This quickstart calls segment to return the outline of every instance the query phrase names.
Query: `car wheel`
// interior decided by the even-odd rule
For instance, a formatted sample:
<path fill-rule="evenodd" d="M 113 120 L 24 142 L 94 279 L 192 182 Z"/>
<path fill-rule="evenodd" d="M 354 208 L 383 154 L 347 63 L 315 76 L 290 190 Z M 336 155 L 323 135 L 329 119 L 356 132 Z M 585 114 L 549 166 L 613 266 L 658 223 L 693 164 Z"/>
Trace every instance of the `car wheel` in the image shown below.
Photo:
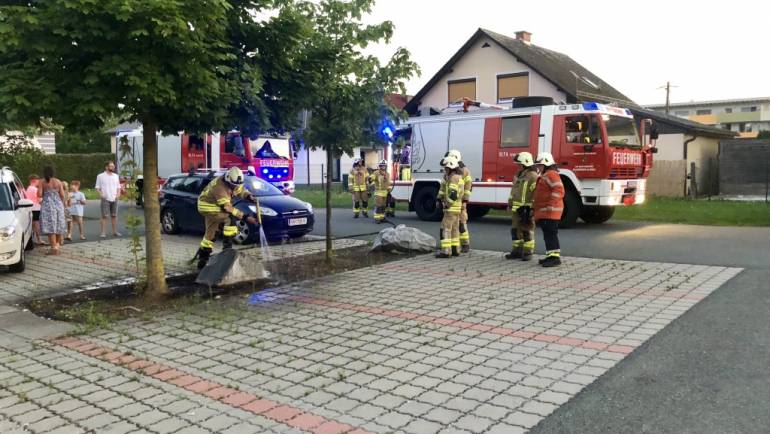
<path fill-rule="evenodd" d="M 30 233 L 30 236 L 25 246 L 24 250 L 29 251 L 33 250 L 35 246 L 35 244 L 33 240 L 33 237 Z"/>
<path fill-rule="evenodd" d="M 582 204 L 581 199 L 577 192 L 571 188 L 567 188 L 564 200 L 564 208 L 560 223 L 558 228 L 569 228 L 575 226 L 579 216 L 580 216 Z"/>
<path fill-rule="evenodd" d="M 237 234 L 233 238 L 233 243 L 240 245 L 247 244 L 252 242 L 252 229 L 246 221 L 242 220 L 236 220 L 236 226 L 238 230 Z"/>
<path fill-rule="evenodd" d="M 20 257 L 18 262 L 9 266 L 9 270 L 14 273 L 20 273 L 24 271 L 26 266 L 25 250 L 25 246 L 22 241 L 20 252 Z"/>
<path fill-rule="evenodd" d="M 472 205 L 467 205 L 467 211 L 469 220 L 476 220 L 480 219 L 489 213 L 490 207 L 486 206 Z"/>
<path fill-rule="evenodd" d="M 414 195 L 414 208 L 419 218 L 425 221 L 440 221 L 443 216 L 443 211 L 436 206 L 436 202 L 438 194 L 438 188 L 435 186 L 426 186 L 418 190 Z"/>
<path fill-rule="evenodd" d="M 584 206 L 580 216 L 586 223 L 597 224 L 603 223 L 610 219 L 613 215 L 616 207 L 608 206 Z"/>
<path fill-rule="evenodd" d="M 164 209 L 161 215 L 161 224 L 163 232 L 167 234 L 177 234 L 181 232 L 181 228 L 179 224 L 175 214 L 172 210 L 168 209 Z"/>

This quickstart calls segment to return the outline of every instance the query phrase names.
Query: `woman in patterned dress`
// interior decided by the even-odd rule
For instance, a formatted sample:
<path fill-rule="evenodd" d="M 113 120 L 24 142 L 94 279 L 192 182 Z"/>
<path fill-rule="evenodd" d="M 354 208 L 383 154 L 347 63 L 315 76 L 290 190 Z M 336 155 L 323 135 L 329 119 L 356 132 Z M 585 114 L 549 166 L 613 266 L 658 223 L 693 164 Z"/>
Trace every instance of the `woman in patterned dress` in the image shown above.
<path fill-rule="evenodd" d="M 42 198 L 40 219 L 41 227 L 41 233 L 49 237 L 51 248 L 46 254 L 51 255 L 56 255 L 60 254 L 60 249 L 64 235 L 67 233 L 67 228 L 64 205 L 65 195 L 62 182 L 58 179 L 54 177 L 54 171 L 52 166 L 46 166 L 43 172 L 44 178 L 37 195 Z"/>

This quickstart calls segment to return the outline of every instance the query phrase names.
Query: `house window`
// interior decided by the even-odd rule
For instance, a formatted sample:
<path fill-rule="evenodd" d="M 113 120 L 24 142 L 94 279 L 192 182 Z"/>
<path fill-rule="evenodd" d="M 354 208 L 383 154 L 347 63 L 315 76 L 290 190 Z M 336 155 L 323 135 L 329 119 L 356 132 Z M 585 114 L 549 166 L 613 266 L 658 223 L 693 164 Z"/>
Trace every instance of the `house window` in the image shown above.
<path fill-rule="evenodd" d="M 677 116 L 681 117 L 685 117 L 689 116 L 689 110 L 676 110 L 678 111 L 674 111 L 674 115 Z"/>
<path fill-rule="evenodd" d="M 755 106 L 747 106 L 745 107 L 741 107 L 741 112 L 755 112 L 757 111 L 757 107 Z"/>
<path fill-rule="evenodd" d="M 725 108 L 724 111 L 724 113 L 728 113 L 728 114 L 733 112 L 733 109 L 731 108 Z"/>
<path fill-rule="evenodd" d="M 528 96 L 529 87 L 528 76 L 528 72 L 522 72 L 520 73 L 497 75 L 497 101 L 500 102 L 510 101 L 512 98 L 524 96 Z"/>
<path fill-rule="evenodd" d="M 711 109 L 700 109 L 696 110 L 696 115 L 711 115 L 712 112 Z"/>
<path fill-rule="evenodd" d="M 516 147 L 529 147 L 530 130 L 531 120 L 531 116 L 526 116 L 524 117 L 517 117 L 503 118 L 502 123 L 501 147 L 505 148 Z"/>
<path fill-rule="evenodd" d="M 471 79 L 453 80 L 448 81 L 448 104 L 454 104 L 460 102 L 464 96 L 472 100 L 476 100 L 476 78 Z"/>

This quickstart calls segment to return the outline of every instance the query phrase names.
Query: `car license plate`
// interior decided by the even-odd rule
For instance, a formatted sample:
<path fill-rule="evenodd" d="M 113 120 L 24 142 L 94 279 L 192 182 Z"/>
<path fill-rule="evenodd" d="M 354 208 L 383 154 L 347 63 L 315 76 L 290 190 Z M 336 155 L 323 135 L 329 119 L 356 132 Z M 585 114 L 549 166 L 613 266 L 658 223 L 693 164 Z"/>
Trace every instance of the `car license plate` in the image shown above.
<path fill-rule="evenodd" d="M 303 225 L 307 224 L 307 219 L 308 218 L 305 217 L 301 218 L 293 218 L 288 220 L 288 225 L 290 226 L 294 226 Z"/>

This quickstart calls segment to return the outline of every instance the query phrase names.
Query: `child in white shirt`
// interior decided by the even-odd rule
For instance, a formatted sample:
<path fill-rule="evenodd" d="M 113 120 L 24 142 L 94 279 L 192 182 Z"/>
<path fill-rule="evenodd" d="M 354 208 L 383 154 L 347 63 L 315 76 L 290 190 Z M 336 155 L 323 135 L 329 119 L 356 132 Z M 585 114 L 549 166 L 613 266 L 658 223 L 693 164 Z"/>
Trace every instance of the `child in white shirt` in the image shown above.
<path fill-rule="evenodd" d="M 83 216 L 84 216 L 84 206 L 86 203 L 86 198 L 83 192 L 79 191 L 80 181 L 74 179 L 70 184 L 70 193 L 69 191 L 70 206 L 69 210 L 72 219 L 69 228 L 69 232 L 66 238 L 71 239 L 73 227 L 77 224 L 80 235 L 80 240 L 85 240 Z"/>

